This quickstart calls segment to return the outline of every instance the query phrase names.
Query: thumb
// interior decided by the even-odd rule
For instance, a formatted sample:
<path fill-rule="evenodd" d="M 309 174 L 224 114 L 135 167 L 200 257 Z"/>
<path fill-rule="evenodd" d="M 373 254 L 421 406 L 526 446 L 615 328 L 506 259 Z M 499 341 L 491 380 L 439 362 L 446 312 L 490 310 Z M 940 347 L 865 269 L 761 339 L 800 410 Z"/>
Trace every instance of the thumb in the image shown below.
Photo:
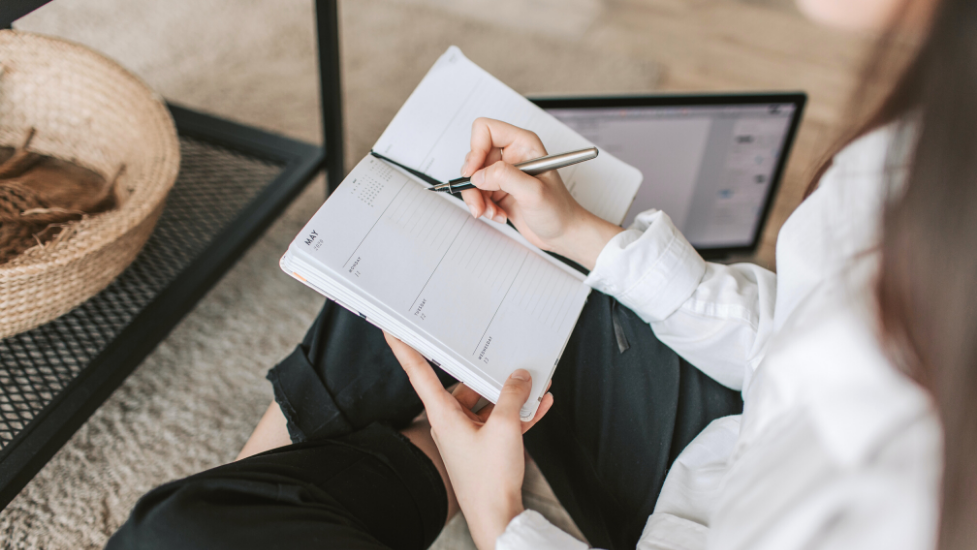
<path fill-rule="evenodd" d="M 500 396 L 489 420 L 496 419 L 519 426 L 521 421 L 520 416 L 520 410 L 530 396 L 532 385 L 531 374 L 523 369 L 518 369 L 512 373 L 505 383 L 501 391 Z"/>

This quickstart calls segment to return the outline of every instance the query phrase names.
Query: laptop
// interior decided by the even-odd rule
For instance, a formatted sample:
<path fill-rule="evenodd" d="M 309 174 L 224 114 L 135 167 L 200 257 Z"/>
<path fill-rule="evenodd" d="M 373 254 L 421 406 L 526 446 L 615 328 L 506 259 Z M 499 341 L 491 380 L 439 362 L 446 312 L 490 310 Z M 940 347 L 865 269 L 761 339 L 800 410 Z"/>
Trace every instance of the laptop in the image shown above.
<path fill-rule="evenodd" d="M 716 95 L 664 95 L 597 97 L 529 98 L 536 104 L 598 146 L 641 171 L 644 179 L 622 225 L 628 228 L 638 213 L 653 208 L 662 209 L 702 255 L 711 259 L 752 254 L 756 250 L 787 160 L 807 98 L 805 93 L 752 93 Z"/>

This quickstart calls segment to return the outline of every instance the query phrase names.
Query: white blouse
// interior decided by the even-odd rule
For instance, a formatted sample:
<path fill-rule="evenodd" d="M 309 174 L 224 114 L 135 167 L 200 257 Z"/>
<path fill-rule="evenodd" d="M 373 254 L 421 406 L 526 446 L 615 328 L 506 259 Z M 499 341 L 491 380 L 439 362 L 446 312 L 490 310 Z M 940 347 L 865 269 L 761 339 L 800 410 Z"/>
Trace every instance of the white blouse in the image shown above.
<path fill-rule="evenodd" d="M 879 343 L 872 284 L 877 269 L 882 207 L 886 198 L 883 170 L 896 130 L 887 127 L 862 137 L 838 154 L 815 192 L 801 204 L 782 227 L 777 242 L 777 274 L 751 264 L 722 265 L 704 262 L 662 211 L 643 212 L 631 228 L 615 237 L 602 252 L 587 284 L 614 297 L 647 321 L 658 338 L 710 377 L 744 394 L 744 414 L 716 419 L 684 449 L 668 473 L 654 512 L 648 519 L 638 546 L 639 550 L 664 549 L 929 549 L 935 547 L 942 457 L 942 431 L 928 395 L 891 365 Z M 587 548 L 531 510 L 514 518 L 496 544 L 497 550 Z"/>

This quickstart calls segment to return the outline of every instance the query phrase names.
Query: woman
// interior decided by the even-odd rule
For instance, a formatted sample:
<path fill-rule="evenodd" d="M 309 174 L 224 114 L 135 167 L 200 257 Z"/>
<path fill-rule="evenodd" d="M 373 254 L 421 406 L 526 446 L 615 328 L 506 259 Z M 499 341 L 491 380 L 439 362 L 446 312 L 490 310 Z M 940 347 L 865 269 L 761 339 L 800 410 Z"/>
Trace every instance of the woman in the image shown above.
<path fill-rule="evenodd" d="M 592 269 L 588 283 L 604 293 L 591 296 L 536 419 L 520 424 L 517 411 L 528 395 L 528 372 L 514 372 L 495 407 L 471 413 L 477 397 L 467 388 L 443 389 L 449 382 L 410 348 L 390 337 L 382 347 L 379 332 L 329 304 L 297 352 L 269 373 L 277 396 L 237 462 L 158 488 L 142 499 L 109 547 L 311 546 L 424 548 L 460 506 L 479 548 L 584 548 L 522 505 L 523 443 L 591 544 L 608 548 L 971 548 L 977 540 L 977 402 L 970 394 L 977 386 L 977 146 L 977 4 L 971 0 L 803 0 L 802 8 L 817 19 L 848 28 L 886 27 L 922 38 L 920 48 L 880 111 L 828 165 L 809 196 L 784 225 L 777 242 L 778 275 L 751 265 L 722 266 L 703 262 L 662 212 L 647 212 L 627 231 L 601 221 L 578 207 L 554 172 L 533 179 L 511 165 L 546 152 L 535 135 L 496 121 L 478 120 L 463 170 L 481 190 L 465 193 L 474 216 L 507 217 L 528 239 Z M 411 423 L 421 397 L 428 419 Z M 401 364 L 417 395 L 398 374 Z"/>

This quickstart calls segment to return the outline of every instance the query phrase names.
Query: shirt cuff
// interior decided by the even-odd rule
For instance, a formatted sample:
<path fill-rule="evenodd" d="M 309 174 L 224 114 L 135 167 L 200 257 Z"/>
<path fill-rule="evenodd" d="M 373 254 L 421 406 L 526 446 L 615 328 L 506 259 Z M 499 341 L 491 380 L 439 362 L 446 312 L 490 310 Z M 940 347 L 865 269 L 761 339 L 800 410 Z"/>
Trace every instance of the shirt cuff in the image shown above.
<path fill-rule="evenodd" d="M 620 302 L 631 309 L 647 322 L 656 322 L 664 320 L 677 310 L 693 293 L 699 284 L 705 272 L 706 263 L 663 211 L 649 210 L 639 214 L 631 228 L 615 236 L 604 248 L 598 257 L 595 267 L 584 282 L 589 286 L 614 297 Z"/>
<path fill-rule="evenodd" d="M 511 520 L 503 534 L 496 541 L 496 550 L 587 550 L 589 546 L 549 523 L 541 514 L 532 510 L 526 510 Z"/>

